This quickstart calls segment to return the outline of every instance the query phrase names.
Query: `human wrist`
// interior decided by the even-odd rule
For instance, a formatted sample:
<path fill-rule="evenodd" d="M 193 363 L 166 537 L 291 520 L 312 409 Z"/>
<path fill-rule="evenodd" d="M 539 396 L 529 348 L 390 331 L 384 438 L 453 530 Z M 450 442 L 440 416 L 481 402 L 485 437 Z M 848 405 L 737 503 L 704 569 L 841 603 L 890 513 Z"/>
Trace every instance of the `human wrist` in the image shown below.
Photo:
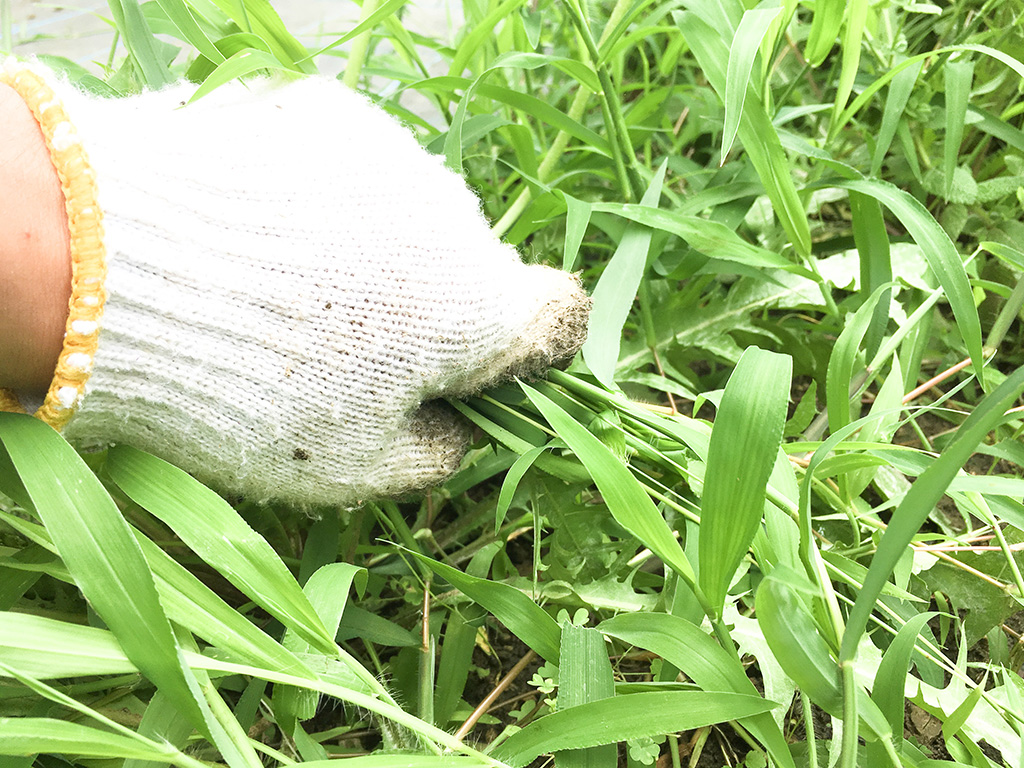
<path fill-rule="evenodd" d="M 5 288 L 12 304 L 3 311 L 9 327 L 0 331 L 0 339 L 11 348 L 10 361 L 3 358 L 4 386 L 0 386 L 0 410 L 25 410 L 15 389 L 31 395 L 44 388 L 45 396 L 35 416 L 61 431 L 82 399 L 96 350 L 105 294 L 106 257 L 95 173 L 85 151 L 80 137 L 65 108 L 63 95 L 77 93 L 43 66 L 9 57 L 0 62 L 0 83 L 8 87 L 4 96 L 15 98 L 0 115 L 2 121 L 15 114 L 18 141 L 8 146 L 8 168 L 23 169 L 23 184 L 7 178 L 2 186 L 18 191 L 16 199 L 0 201 L 19 215 L 9 214 L 8 242 L 22 243 L 9 249 L 11 258 L 1 258 L 10 268 Z"/>
<path fill-rule="evenodd" d="M 44 391 L 50 383 L 61 349 L 71 287 L 71 264 L 68 243 L 67 219 L 60 182 L 38 123 L 20 95 L 11 87 L 0 83 L 0 220 L 0 335 L 0 387 Z"/>

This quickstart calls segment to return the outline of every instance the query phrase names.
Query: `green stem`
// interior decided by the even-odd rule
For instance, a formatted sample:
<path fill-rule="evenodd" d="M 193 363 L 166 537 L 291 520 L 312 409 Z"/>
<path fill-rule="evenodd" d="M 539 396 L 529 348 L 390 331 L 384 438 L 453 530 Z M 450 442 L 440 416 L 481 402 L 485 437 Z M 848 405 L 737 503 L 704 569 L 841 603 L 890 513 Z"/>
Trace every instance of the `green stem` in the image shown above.
<path fill-rule="evenodd" d="M 859 721 L 857 699 L 858 691 L 854 673 L 853 662 L 850 660 L 840 663 L 843 685 L 843 723 L 842 748 L 840 764 L 842 768 L 857 768 L 857 756 Z"/>
<path fill-rule="evenodd" d="M 343 82 L 353 90 L 357 88 L 362 72 L 370 42 L 372 30 L 367 29 L 353 40 L 351 49 L 343 77 Z M 364 0 L 360 17 L 360 23 L 366 19 L 378 9 L 381 0 Z"/>
<path fill-rule="evenodd" d="M 814 730 L 814 726 L 813 713 L 810 700 L 805 692 L 801 691 L 800 694 L 805 724 L 805 737 L 809 761 L 809 768 L 818 768 L 816 742 Z"/>
<path fill-rule="evenodd" d="M 882 738 L 880 740 L 885 751 L 890 760 L 893 768 L 901 768 L 902 763 L 891 738 Z"/>
<path fill-rule="evenodd" d="M 987 337 L 985 346 L 990 349 L 995 349 L 1001 344 L 1013 322 L 1017 317 L 1024 303 L 1024 278 L 1018 280 L 1011 294 L 1004 304 Z"/>
<path fill-rule="evenodd" d="M 576 0 L 572 0 L 568 5 L 573 12 L 570 16 L 582 39 L 596 71 L 601 85 L 600 97 L 606 126 L 611 142 L 616 172 L 626 201 L 642 198 L 643 190 L 639 174 L 636 170 L 636 159 L 629 137 L 629 133 L 622 111 L 622 105 L 606 66 L 602 63 L 598 44 L 594 39 L 582 9 Z M 625 168 L 628 159 L 629 169 Z"/>
<path fill-rule="evenodd" d="M 679 755 L 679 746 L 678 737 L 675 733 L 668 736 L 670 757 L 672 764 L 672 768 L 681 768 L 681 763 Z"/>

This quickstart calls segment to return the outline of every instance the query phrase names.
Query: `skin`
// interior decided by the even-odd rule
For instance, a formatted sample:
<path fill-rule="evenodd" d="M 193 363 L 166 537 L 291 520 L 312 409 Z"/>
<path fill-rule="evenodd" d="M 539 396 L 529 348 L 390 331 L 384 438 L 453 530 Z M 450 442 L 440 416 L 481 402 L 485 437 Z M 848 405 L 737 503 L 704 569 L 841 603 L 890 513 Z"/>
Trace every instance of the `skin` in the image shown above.
<path fill-rule="evenodd" d="M 63 194 L 40 129 L 28 108 L 14 90 L 0 84 L 0 387 L 42 392 L 48 387 L 61 349 L 71 289 L 71 263 Z"/>

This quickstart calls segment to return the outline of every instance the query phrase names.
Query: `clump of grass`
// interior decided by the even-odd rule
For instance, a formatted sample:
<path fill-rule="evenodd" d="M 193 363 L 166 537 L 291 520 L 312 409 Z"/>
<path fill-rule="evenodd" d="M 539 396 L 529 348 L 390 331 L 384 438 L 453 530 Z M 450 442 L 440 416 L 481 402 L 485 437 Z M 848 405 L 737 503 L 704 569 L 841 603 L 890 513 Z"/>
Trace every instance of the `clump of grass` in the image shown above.
<path fill-rule="evenodd" d="M 671 765 L 1020 765 L 1024 515 L 1021 442 L 1024 144 L 1019 103 L 1024 32 L 1010 3 L 746 5 L 736 2 L 464 2 L 464 25 L 450 46 L 405 28 L 401 0 L 364 3 L 358 25 L 312 49 L 293 38 L 267 2 L 111 4 L 120 44 L 98 74 L 55 60 L 90 86 L 115 95 L 189 76 L 199 97 L 228 80 L 270 70 L 311 74 L 326 55 L 345 57 L 344 81 L 373 93 L 478 189 L 496 230 L 532 258 L 582 272 L 596 303 L 587 345 L 570 370 L 452 403 L 485 434 L 455 479 L 421 499 L 324 512 L 316 522 L 285 510 L 229 505 L 173 467 L 123 447 L 85 462 L 47 429 L 23 418 L 0 418 L 0 610 L 0 753 L 47 765 L 98 760 L 243 766 L 317 763 L 330 757 L 415 764 L 524 765 L 552 753 L 558 766 L 667 763 Z M 412 113 L 401 98 L 410 91 L 427 97 L 431 113 Z M 426 53 L 446 61 L 447 74 L 427 74 Z"/>

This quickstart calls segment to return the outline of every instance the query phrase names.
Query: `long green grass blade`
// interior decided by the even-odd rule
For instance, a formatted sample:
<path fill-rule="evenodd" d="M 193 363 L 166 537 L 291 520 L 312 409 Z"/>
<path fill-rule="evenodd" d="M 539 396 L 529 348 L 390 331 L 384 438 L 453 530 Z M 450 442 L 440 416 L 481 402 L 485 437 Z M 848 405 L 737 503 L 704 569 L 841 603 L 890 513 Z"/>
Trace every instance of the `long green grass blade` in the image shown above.
<path fill-rule="evenodd" d="M 782 269 L 812 279 L 816 278 L 813 273 L 778 254 L 745 241 L 734 230 L 719 222 L 685 214 L 678 211 L 655 208 L 642 204 L 596 203 L 591 205 L 591 211 L 612 213 L 655 230 L 666 232 L 678 236 L 696 250 L 710 257 L 764 269 Z"/>
<path fill-rule="evenodd" d="M 720 165 L 724 165 L 729 152 L 736 138 L 746 95 L 750 84 L 750 76 L 754 62 L 762 42 L 772 24 L 782 11 L 782 7 L 772 8 L 758 8 L 745 11 L 730 46 L 724 98 L 725 114 L 720 160 Z"/>
<path fill-rule="evenodd" d="M 331 637 L 336 635 L 348 601 L 348 596 L 353 584 L 357 579 L 360 591 L 365 588 L 367 573 L 365 569 L 348 563 L 330 563 L 314 572 L 302 589 Z M 293 688 L 279 687 L 275 692 L 274 701 L 275 713 L 283 727 L 281 713 L 286 712 L 300 720 L 308 720 L 316 714 L 319 696 L 314 693 Z M 287 630 L 282 642 L 283 647 L 295 654 L 315 653 L 318 649 L 292 630 Z M 350 659 L 350 665 L 355 673 L 365 678 L 367 685 L 372 688 L 376 682 L 372 674 L 364 670 L 354 659 Z M 338 651 L 332 647 L 329 657 L 335 657 Z"/>
<path fill-rule="evenodd" d="M 18 414 L 0 413 L 0 439 L 30 498 L 33 506 L 85 597 L 115 635 L 131 661 L 186 712 L 196 727 L 205 728 L 204 719 L 181 665 L 179 649 L 158 598 L 154 580 L 137 542 L 110 496 L 73 449 L 50 427 L 31 417 Z"/>
<path fill-rule="evenodd" d="M 157 0 L 160 7 L 179 31 L 182 39 L 196 48 L 198 52 L 213 62 L 218 63 L 224 60 L 224 56 L 202 28 L 196 19 L 189 5 L 182 0 Z"/>
<path fill-rule="evenodd" d="M 841 68 L 833 110 L 833 117 L 839 117 L 849 98 L 859 69 L 862 39 L 869 6 L 869 0 L 851 0 L 845 8 L 846 19 L 842 42 Z"/>
<path fill-rule="evenodd" d="M 231 657 L 287 674 L 312 678 L 312 674 L 299 660 L 226 603 L 209 588 L 156 545 L 140 533 L 136 533 L 136 539 L 141 547 L 153 574 L 160 600 L 172 622 L 184 627 Z M 16 518 L 6 517 L 7 521 L 27 537 L 56 554 L 56 549 L 45 529 L 41 526 Z M 70 574 L 56 574 L 51 566 L 50 571 L 55 577 L 71 582 Z M 0 452 L 0 464 L 4 456 Z"/>
<path fill-rule="evenodd" d="M 699 584 L 716 614 L 720 616 L 731 581 L 757 530 L 763 514 L 767 483 L 778 454 L 786 418 L 792 366 L 792 358 L 753 347 L 744 351 L 725 388 L 711 435 L 701 508 Z"/>
<path fill-rule="evenodd" d="M 832 132 L 836 133 L 861 109 L 865 106 L 879 89 L 883 87 L 902 71 L 940 55 L 958 52 L 973 52 L 983 54 L 999 61 L 1008 67 L 1020 77 L 1024 79 L 1024 63 L 1006 53 L 988 46 L 973 44 L 947 46 L 911 57 L 893 67 L 861 91 L 833 124 Z"/>
<path fill-rule="evenodd" d="M 476 88 L 476 93 L 484 98 L 493 99 L 523 112 L 527 113 L 578 140 L 585 146 L 588 152 L 597 152 L 608 157 L 612 154 L 611 146 L 607 139 L 560 110 L 541 99 L 509 88 L 481 82 Z M 460 77 L 436 77 L 415 82 L 409 88 L 416 90 L 423 90 L 445 94 L 450 94 L 457 89 L 464 89 L 472 85 L 472 80 Z"/>
<path fill-rule="evenodd" d="M 520 383 L 528 397 L 589 471 L 612 515 L 618 523 L 646 546 L 690 584 L 694 583 L 695 575 L 682 549 L 655 505 L 626 466 L 600 441 L 551 400 L 529 385 Z"/>
<path fill-rule="evenodd" d="M 834 346 L 829 361 L 826 377 L 826 400 L 830 430 L 834 434 L 849 424 L 853 418 L 859 418 L 859 406 L 857 414 L 852 415 L 851 411 L 855 406 L 851 401 L 851 385 L 861 344 L 867 332 L 880 298 L 888 287 L 880 286 L 846 324 Z"/>
<path fill-rule="evenodd" d="M 307 58 L 311 60 L 333 49 L 346 43 L 362 34 L 371 30 L 379 24 L 397 13 L 410 0 L 389 0 L 369 14 L 350 30 L 327 45 L 308 55 Z"/>
<path fill-rule="evenodd" d="M 909 193 L 881 180 L 855 179 L 833 181 L 835 186 L 873 197 L 888 208 L 903 224 L 919 246 L 931 270 L 943 288 L 972 361 L 974 371 L 980 381 L 984 381 L 982 336 L 980 322 L 966 270 L 956 249 L 949 237 L 923 205 Z"/>
<path fill-rule="evenodd" d="M 250 74 L 264 70 L 286 72 L 289 68 L 281 63 L 276 57 L 261 50 L 253 48 L 246 48 L 232 55 L 227 59 L 221 62 L 206 78 L 189 100 L 191 102 L 199 99 L 221 86 Z"/>
<path fill-rule="evenodd" d="M 871 165 L 871 175 L 876 177 L 881 169 L 884 160 L 901 121 L 919 75 L 924 63 L 919 61 L 917 65 L 900 70 L 892 80 L 889 88 L 881 124 L 876 142 Z"/>
<path fill-rule="evenodd" d="M 674 615 L 657 613 L 623 613 L 600 624 L 598 628 L 601 632 L 657 654 L 688 676 L 702 689 L 708 691 L 727 691 L 754 696 L 757 692 L 738 659 L 726 651 L 712 638 L 693 623 Z M 788 768 L 794 768 L 795 762 L 782 731 L 769 714 L 758 714 L 743 720 L 742 725 L 762 742 L 778 765 Z"/>
<path fill-rule="evenodd" d="M 611 260 L 606 267 L 593 293 L 593 305 L 589 320 L 587 340 L 582 349 L 584 360 L 600 382 L 610 389 L 616 389 L 614 376 L 620 348 L 621 333 L 634 301 L 645 270 L 652 237 L 651 228 L 633 223 L 625 231 Z M 667 164 L 662 164 L 644 195 L 641 204 L 648 208 L 655 208 L 660 198 Z"/>
<path fill-rule="evenodd" d="M 280 68 L 297 70 L 309 74 L 315 73 L 317 70 L 313 62 L 308 59 L 308 51 L 288 30 L 268 0 L 244 0 L 244 3 L 236 0 L 211 0 L 214 4 L 240 27 L 241 31 L 255 33 L 269 45 Z"/>
<path fill-rule="evenodd" d="M 639 693 L 605 699 L 558 711 L 535 722 L 509 737 L 496 751 L 496 756 L 516 768 L 527 765 L 541 754 L 568 749 L 582 749 L 636 738 L 657 736 L 742 718 L 768 711 L 777 705 L 758 697 L 732 693 L 672 691 Z"/>
<path fill-rule="evenodd" d="M 782 578 L 781 569 L 777 569 L 757 587 L 756 606 L 758 623 L 770 648 L 783 669 L 812 701 L 828 713 L 841 718 L 843 700 L 838 667 L 829 652 L 828 646 L 818 631 L 811 616 L 790 585 Z"/>
<path fill-rule="evenodd" d="M 810 231 L 803 205 L 797 193 L 788 162 L 776 129 L 759 97 L 751 91 L 747 93 L 738 131 L 738 135 L 771 201 L 775 212 L 798 254 L 808 257 L 811 249 Z M 728 63 L 728 51 L 720 35 L 699 16 L 691 12 L 673 14 L 699 65 L 720 98 L 724 98 L 726 87 L 726 71 L 722 63 Z"/>
<path fill-rule="evenodd" d="M 567 210 L 566 215 L 566 228 L 563 252 L 562 270 L 571 271 L 575 269 L 578 260 L 579 250 L 591 219 L 592 210 L 590 203 L 568 195 L 564 195 Z"/>
<path fill-rule="evenodd" d="M 107 0 L 114 21 L 122 35 L 126 45 L 139 68 L 145 82 L 150 88 L 158 89 L 172 82 L 173 78 L 165 61 L 161 58 L 159 42 L 154 36 L 137 0 Z"/>
<path fill-rule="evenodd" d="M 1024 390 L 1024 368 L 1019 368 L 1011 374 L 994 390 L 986 396 L 959 428 L 943 452 L 912 486 L 895 511 L 874 555 L 862 588 L 851 611 L 842 641 L 841 659 L 845 661 L 853 658 L 877 598 L 893 570 L 909 544 L 942 496 L 952 480 L 992 429 L 1004 420 L 1006 412 Z"/>
<path fill-rule="evenodd" d="M 421 563 L 485 608 L 503 623 L 513 634 L 547 661 L 557 664 L 561 632 L 557 622 L 524 593 L 510 585 L 471 576 L 447 565 L 410 551 Z"/>
<path fill-rule="evenodd" d="M 951 58 L 943 68 L 945 88 L 945 132 L 943 158 L 943 169 L 945 185 L 944 197 L 949 198 L 952 188 L 963 135 L 968 104 L 974 73 L 974 63 L 973 59 Z"/>
<path fill-rule="evenodd" d="M 860 292 L 866 302 L 879 287 L 892 281 L 891 247 L 880 204 L 876 199 L 851 191 L 849 195 L 854 239 L 858 252 L 860 267 Z M 889 321 L 891 291 L 886 291 L 879 299 L 867 332 L 866 350 L 868 359 L 873 359 Z"/>
<path fill-rule="evenodd" d="M 336 655 L 332 632 L 328 632 L 296 580 L 264 538 L 260 536 L 219 496 L 179 469 L 153 456 L 125 445 L 110 449 L 106 467 L 111 478 L 126 495 L 166 524 L 195 552 L 217 569 L 243 592 L 303 638 L 328 655 Z"/>
<path fill-rule="evenodd" d="M 258 50 L 270 55 L 271 53 L 269 46 L 259 37 L 250 33 L 234 33 L 222 37 L 216 40 L 215 46 L 220 55 L 217 59 L 211 59 L 201 55 L 196 57 L 186 72 L 186 78 L 192 82 L 203 83 L 225 59 L 247 50 Z"/>
<path fill-rule="evenodd" d="M 157 692 L 149 701 L 137 730 L 138 734 L 161 745 L 175 747 L 180 751 L 185 747 L 192 730 L 187 721 L 164 694 Z M 124 761 L 123 768 L 163 768 L 163 764 L 133 759 Z M 262 681 L 256 681 L 257 686 Z"/>
<path fill-rule="evenodd" d="M 138 671 L 138 667 L 130 662 L 112 633 L 98 628 L 76 625 L 44 617 L 18 613 L 6 612 L 0 614 L 0 657 L 6 665 L 39 680 L 97 675 L 127 674 Z"/>
<path fill-rule="evenodd" d="M 518 458 L 509 469 L 502 483 L 495 511 L 495 533 L 499 530 L 504 521 L 508 510 L 513 500 L 514 494 L 526 472 L 530 469 L 541 455 L 548 450 L 548 446 L 539 446 L 528 451 Z"/>
<path fill-rule="evenodd" d="M 24 717 L 14 718 L 0 717 L 0 755 L 30 755 L 40 753 L 53 753 L 95 758 L 130 758 L 182 764 L 174 759 L 176 750 L 162 748 L 157 745 L 148 746 L 126 736 L 71 722 L 52 718 Z M 189 765 L 202 765 L 193 760 Z"/>
<path fill-rule="evenodd" d="M 494 28 L 503 19 L 516 12 L 528 0 L 504 0 L 504 2 L 495 5 L 486 16 L 479 21 L 460 43 L 449 67 L 449 76 L 462 76 L 473 57 L 481 55 L 481 48 L 491 40 Z"/>
<path fill-rule="evenodd" d="M 804 50 L 804 57 L 811 66 L 819 66 L 836 43 L 842 24 L 845 10 L 847 6 L 845 0 L 817 0 L 814 10 L 811 27 Z"/>
<path fill-rule="evenodd" d="M 602 634 L 596 629 L 578 626 L 565 621 L 562 625 L 559 670 L 558 703 L 561 710 L 612 697 L 615 693 L 613 673 Z M 555 757 L 556 768 L 615 768 L 617 761 L 616 748 L 609 744 L 580 750 L 570 750 L 557 753 Z"/>
<path fill-rule="evenodd" d="M 871 697 L 888 721 L 893 733 L 900 734 L 903 728 L 905 713 L 905 683 L 917 636 L 928 621 L 936 615 L 932 612 L 924 612 L 909 619 L 899 631 L 886 650 L 877 669 L 871 693 Z"/>

